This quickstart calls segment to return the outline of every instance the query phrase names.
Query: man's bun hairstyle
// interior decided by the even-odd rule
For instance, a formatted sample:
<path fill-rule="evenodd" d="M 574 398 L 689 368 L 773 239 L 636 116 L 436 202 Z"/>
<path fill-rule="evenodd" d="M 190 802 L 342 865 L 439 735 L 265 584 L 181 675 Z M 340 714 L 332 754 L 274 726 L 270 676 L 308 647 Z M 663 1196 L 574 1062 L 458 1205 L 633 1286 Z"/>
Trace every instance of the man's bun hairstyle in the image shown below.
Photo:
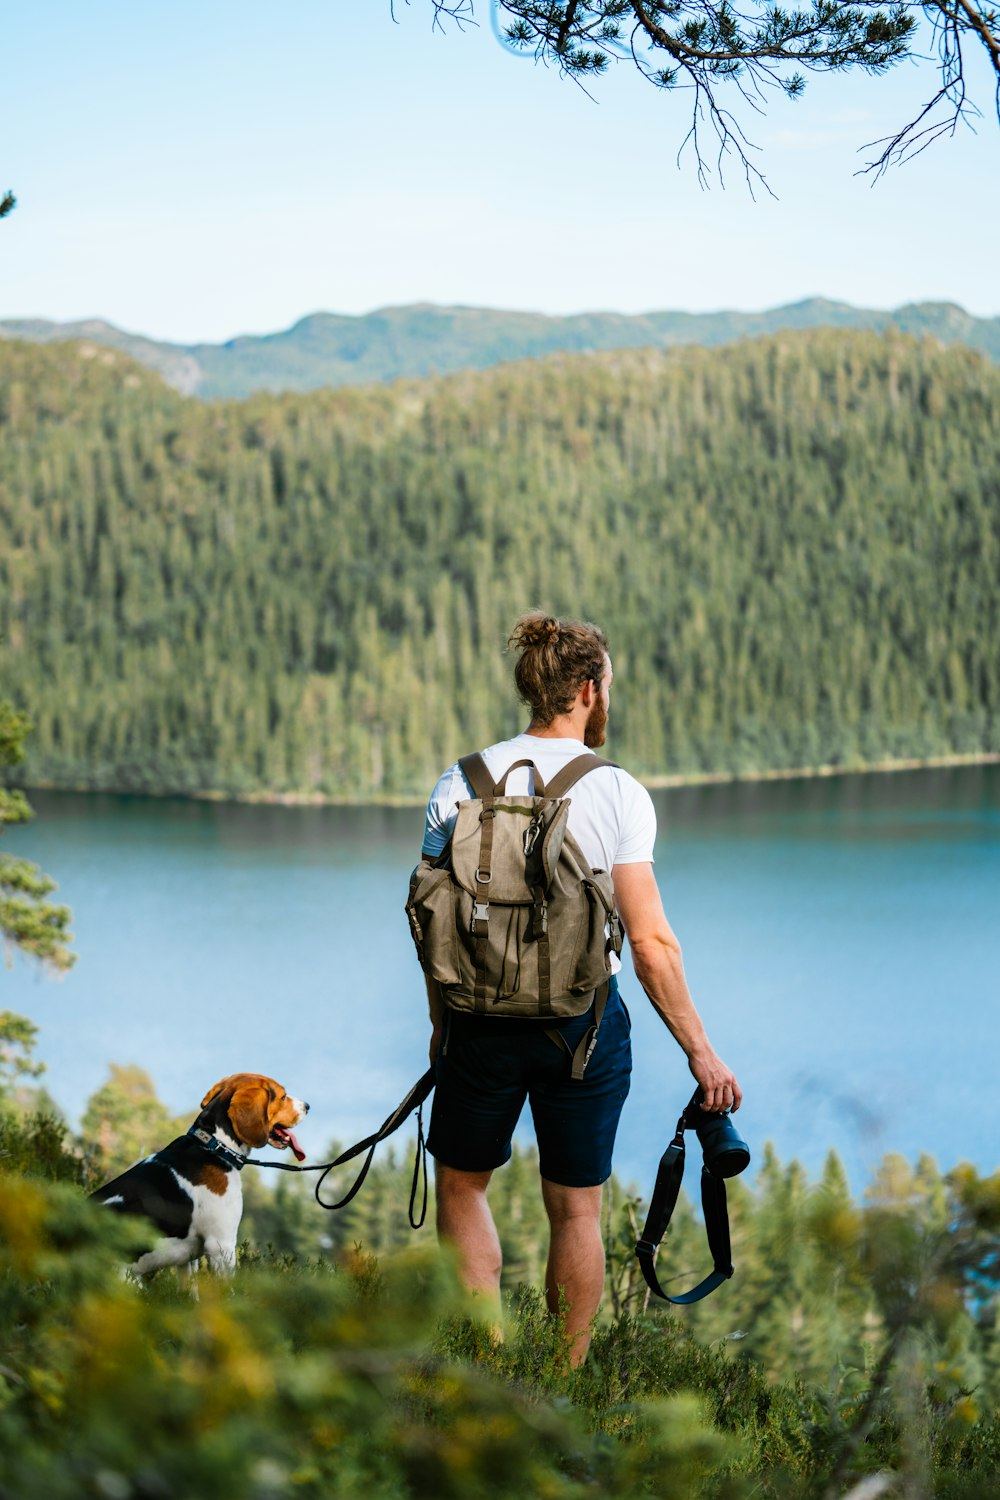
<path fill-rule="evenodd" d="M 539 609 L 523 615 L 517 622 L 508 640 L 508 648 L 520 653 L 514 669 L 515 682 L 521 699 L 531 710 L 533 723 L 546 727 L 558 715 L 569 711 L 582 685 L 590 679 L 599 684 L 604 676 L 608 643 L 604 632 L 592 623 L 554 618 Z"/>

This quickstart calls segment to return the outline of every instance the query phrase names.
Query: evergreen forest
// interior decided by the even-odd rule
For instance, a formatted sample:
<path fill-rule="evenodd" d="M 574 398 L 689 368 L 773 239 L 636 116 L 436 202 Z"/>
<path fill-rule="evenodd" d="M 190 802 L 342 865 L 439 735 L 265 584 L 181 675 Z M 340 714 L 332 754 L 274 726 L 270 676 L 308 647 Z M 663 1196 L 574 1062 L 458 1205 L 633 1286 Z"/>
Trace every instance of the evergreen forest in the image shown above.
<path fill-rule="evenodd" d="M 608 631 L 616 672 L 607 752 L 643 777 L 732 775 L 1000 752 L 1000 370 L 973 352 L 890 333 L 814 329 L 720 348 L 568 355 L 437 379 L 210 404 L 181 396 L 121 354 L 89 344 L 0 343 L 0 686 L 35 725 L 21 779 L 36 785 L 233 796 L 420 798 L 450 761 L 523 726 L 503 645 L 516 615 L 531 607 L 598 620 Z"/>

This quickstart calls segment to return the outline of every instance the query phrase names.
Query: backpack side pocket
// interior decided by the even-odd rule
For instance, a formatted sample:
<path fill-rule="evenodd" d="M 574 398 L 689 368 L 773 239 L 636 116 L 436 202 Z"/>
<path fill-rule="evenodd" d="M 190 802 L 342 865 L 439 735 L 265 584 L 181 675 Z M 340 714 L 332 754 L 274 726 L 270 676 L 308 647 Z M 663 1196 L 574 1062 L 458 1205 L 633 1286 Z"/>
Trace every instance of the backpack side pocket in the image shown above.
<path fill-rule="evenodd" d="M 449 869 L 422 863 L 412 873 L 406 910 L 419 961 L 424 972 L 444 986 L 455 986 L 461 982 L 453 886 Z"/>

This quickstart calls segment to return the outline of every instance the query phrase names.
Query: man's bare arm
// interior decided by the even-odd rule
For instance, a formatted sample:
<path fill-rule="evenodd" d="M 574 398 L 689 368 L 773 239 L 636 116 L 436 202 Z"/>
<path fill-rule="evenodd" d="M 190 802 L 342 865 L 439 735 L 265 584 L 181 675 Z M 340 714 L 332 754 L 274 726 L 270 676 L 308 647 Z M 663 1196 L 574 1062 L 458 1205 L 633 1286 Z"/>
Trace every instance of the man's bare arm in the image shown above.
<path fill-rule="evenodd" d="M 616 899 L 631 951 L 636 975 L 647 996 L 687 1056 L 690 1069 L 703 1091 L 706 1110 L 738 1109 L 743 1095 L 735 1076 L 710 1045 L 703 1024 L 690 995 L 684 973 L 680 945 L 667 920 L 651 863 L 616 865 L 613 872 Z"/>

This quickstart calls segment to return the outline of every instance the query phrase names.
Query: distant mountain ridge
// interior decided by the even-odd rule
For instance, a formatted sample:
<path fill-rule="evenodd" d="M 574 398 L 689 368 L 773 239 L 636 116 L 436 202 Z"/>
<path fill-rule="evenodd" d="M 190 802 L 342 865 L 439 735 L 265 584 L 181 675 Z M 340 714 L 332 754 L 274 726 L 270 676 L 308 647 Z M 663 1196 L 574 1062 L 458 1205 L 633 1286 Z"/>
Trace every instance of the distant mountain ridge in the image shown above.
<path fill-rule="evenodd" d="M 99 318 L 61 324 L 45 320 L 0 320 L 0 337 L 41 343 L 83 339 L 114 348 L 152 369 L 182 393 L 206 399 L 245 397 L 256 391 L 283 392 L 372 383 L 473 369 L 560 352 L 591 352 L 640 347 L 713 346 L 788 330 L 826 327 L 901 331 L 975 349 L 1000 364 L 1000 317 L 978 319 L 954 303 L 928 302 L 905 305 L 893 311 L 865 309 L 819 297 L 757 313 L 731 311 L 697 314 L 669 310 L 636 315 L 601 312 L 556 317 L 535 313 L 425 304 L 386 308 L 358 316 L 321 312 L 304 317 L 288 329 L 271 334 L 240 336 L 220 344 L 176 344 L 129 333 Z"/>

